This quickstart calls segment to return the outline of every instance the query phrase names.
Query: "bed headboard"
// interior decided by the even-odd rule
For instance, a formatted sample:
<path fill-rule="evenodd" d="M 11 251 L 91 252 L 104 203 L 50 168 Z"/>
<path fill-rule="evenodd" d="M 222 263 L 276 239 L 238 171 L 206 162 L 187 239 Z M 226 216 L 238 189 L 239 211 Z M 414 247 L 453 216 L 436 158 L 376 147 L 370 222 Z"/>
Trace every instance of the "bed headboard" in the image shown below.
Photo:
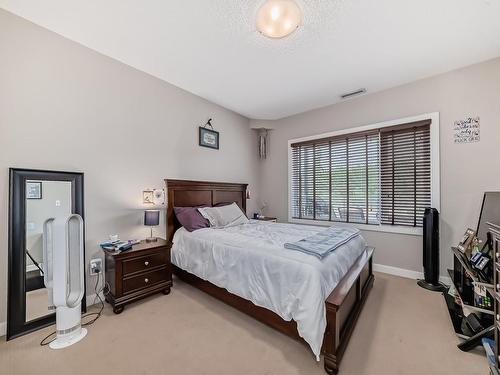
<path fill-rule="evenodd" d="M 248 184 L 197 181 L 165 179 L 167 195 L 167 240 L 172 241 L 175 230 L 181 226 L 175 218 L 174 207 L 189 207 L 201 205 L 207 205 L 212 206 L 220 203 L 231 202 L 235 202 L 242 210 L 246 215 L 246 192 Z"/>

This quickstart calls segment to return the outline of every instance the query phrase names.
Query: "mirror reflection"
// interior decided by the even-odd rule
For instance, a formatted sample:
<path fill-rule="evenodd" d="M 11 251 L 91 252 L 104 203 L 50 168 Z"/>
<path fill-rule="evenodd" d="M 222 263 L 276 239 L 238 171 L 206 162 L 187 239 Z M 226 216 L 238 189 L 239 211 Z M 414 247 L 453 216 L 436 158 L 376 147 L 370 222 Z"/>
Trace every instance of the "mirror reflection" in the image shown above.
<path fill-rule="evenodd" d="M 25 240 L 26 238 L 25 261 L 26 267 L 25 274 L 26 322 L 48 315 L 54 312 L 49 305 L 48 291 L 45 287 L 43 278 L 44 272 L 43 245 L 42 237 L 43 231 L 43 225 L 46 220 L 50 218 L 54 218 L 63 215 L 68 215 L 72 213 L 71 181 L 48 181 L 28 180 L 26 183 L 26 227 Z"/>

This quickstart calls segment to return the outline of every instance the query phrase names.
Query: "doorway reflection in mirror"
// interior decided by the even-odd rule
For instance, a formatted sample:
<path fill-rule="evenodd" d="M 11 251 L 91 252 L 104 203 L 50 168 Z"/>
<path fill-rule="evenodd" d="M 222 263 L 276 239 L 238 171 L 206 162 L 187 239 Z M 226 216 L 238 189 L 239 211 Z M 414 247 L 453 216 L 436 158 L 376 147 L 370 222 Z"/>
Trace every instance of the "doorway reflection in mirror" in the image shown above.
<path fill-rule="evenodd" d="M 26 321 L 31 321 L 55 312 L 50 309 L 48 291 L 45 287 L 43 276 L 44 272 L 43 245 L 42 236 L 44 223 L 47 219 L 57 217 L 62 215 L 66 216 L 72 213 L 71 200 L 72 202 L 71 190 L 72 186 L 70 181 L 44 181 L 28 180 L 26 184 L 26 237 L 25 262 L 26 266 L 25 275 Z"/>

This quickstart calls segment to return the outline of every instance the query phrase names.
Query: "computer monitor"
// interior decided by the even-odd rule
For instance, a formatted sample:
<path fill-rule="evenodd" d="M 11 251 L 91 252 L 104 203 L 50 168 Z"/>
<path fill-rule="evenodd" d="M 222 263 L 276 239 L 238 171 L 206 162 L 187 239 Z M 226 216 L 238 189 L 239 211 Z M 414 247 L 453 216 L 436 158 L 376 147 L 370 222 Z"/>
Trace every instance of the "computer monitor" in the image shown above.
<path fill-rule="evenodd" d="M 484 194 L 481 211 L 476 232 L 477 232 L 476 236 L 485 244 L 487 240 L 487 233 L 489 230 L 488 222 L 500 225 L 500 192 L 485 192 Z"/>

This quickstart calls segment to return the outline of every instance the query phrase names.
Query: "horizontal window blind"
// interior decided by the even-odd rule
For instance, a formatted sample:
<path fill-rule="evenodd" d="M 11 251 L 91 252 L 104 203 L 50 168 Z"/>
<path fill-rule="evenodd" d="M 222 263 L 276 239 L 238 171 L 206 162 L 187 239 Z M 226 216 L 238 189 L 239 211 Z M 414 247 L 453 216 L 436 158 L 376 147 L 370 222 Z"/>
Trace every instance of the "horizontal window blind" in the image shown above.
<path fill-rule="evenodd" d="M 409 125 L 393 129 L 382 130 L 380 134 L 381 144 L 381 220 L 382 224 L 413 226 L 422 226 L 422 219 L 425 207 L 430 207 L 431 201 L 431 163 L 430 140 L 430 122 L 410 124 Z"/>
<path fill-rule="evenodd" d="M 370 224 L 380 224 L 420 226 L 424 208 L 430 206 L 430 121 L 426 121 L 370 131 L 295 143 L 291 145 L 291 212 L 292 218 Z"/>
<path fill-rule="evenodd" d="M 293 218 L 333 221 L 352 222 L 370 224 L 378 224 L 380 220 L 379 209 L 379 139 L 378 132 L 357 133 L 354 135 L 324 139 L 292 145 L 292 164 L 291 209 Z"/>

